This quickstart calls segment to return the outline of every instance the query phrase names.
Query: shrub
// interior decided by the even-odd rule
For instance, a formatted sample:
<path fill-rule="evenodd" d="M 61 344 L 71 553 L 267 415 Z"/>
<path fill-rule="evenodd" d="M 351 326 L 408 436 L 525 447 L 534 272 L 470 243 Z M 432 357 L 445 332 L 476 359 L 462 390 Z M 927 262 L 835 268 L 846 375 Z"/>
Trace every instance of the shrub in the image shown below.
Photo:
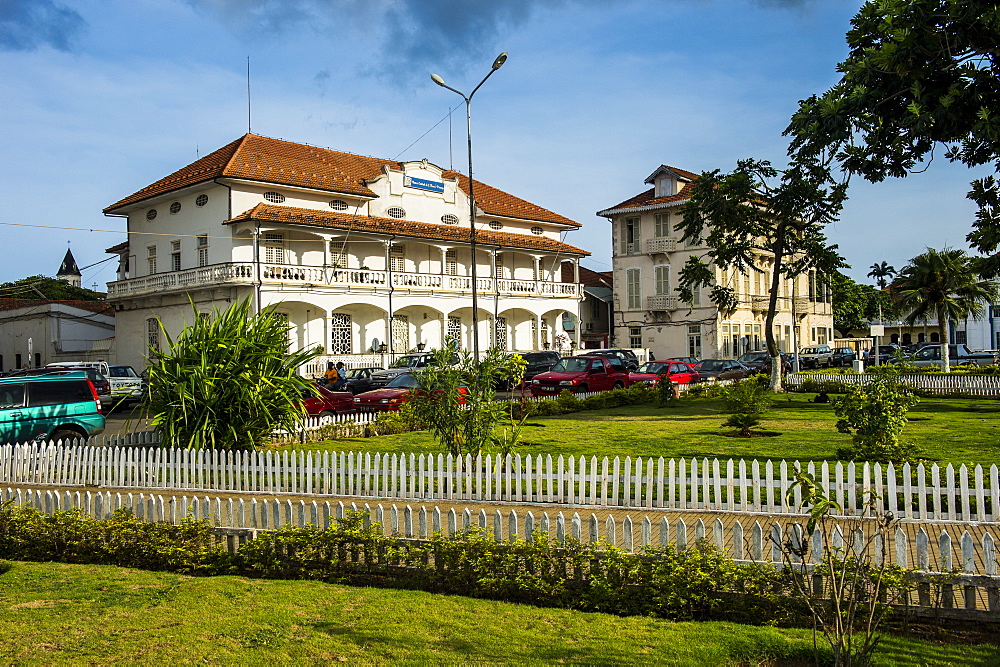
<path fill-rule="evenodd" d="M 731 414 L 722 425 L 739 429 L 739 437 L 751 438 L 753 434 L 752 428 L 760 425 L 761 421 L 758 415 L 741 413 Z"/>
<path fill-rule="evenodd" d="M 836 425 L 838 432 L 852 434 L 853 447 L 840 449 L 837 453 L 839 459 L 885 462 L 903 462 L 913 460 L 918 454 L 916 446 L 900 443 L 899 438 L 907 422 L 906 412 L 920 400 L 900 383 L 898 373 L 882 373 L 865 386 L 853 385 L 848 387 L 846 395 L 832 399 L 835 414 L 841 418 Z"/>
<path fill-rule="evenodd" d="M 410 401 L 401 405 L 398 411 L 380 412 L 372 423 L 368 424 L 366 436 L 393 435 L 422 430 L 428 427 Z"/>
<path fill-rule="evenodd" d="M 737 414 L 759 415 L 769 410 L 773 397 L 767 386 L 763 386 L 751 377 L 723 387 L 720 392 L 725 404 L 726 413 Z"/>
<path fill-rule="evenodd" d="M 687 396 L 693 398 L 704 398 L 708 399 L 717 398 L 722 394 L 723 387 L 714 382 L 698 383 L 691 387 L 686 393 Z"/>
<path fill-rule="evenodd" d="M 849 383 L 833 380 L 815 380 L 807 377 L 799 386 L 799 392 L 806 393 L 844 394 L 849 386 L 854 386 L 853 383 Z"/>

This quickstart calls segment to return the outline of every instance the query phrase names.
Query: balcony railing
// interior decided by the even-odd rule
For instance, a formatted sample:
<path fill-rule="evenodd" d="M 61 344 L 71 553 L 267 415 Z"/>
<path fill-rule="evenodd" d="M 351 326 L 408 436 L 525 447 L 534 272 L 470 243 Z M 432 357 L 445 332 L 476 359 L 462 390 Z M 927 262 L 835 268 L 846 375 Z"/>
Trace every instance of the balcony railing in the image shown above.
<path fill-rule="evenodd" d="M 322 287 L 388 289 L 391 284 L 394 291 L 445 293 L 472 293 L 472 277 L 437 274 L 393 272 L 363 269 L 348 269 L 266 264 L 260 264 L 260 279 L 263 284 L 298 285 L 305 287 Z M 118 298 L 228 284 L 254 284 L 258 270 L 253 262 L 218 264 L 200 268 L 108 283 L 108 298 Z M 477 277 L 477 290 L 483 294 L 495 293 L 498 288 L 500 294 L 519 296 L 566 297 L 579 297 L 580 285 L 569 283 Z"/>
<path fill-rule="evenodd" d="M 646 253 L 649 254 L 665 253 L 674 252 L 677 247 L 677 239 L 669 237 L 662 238 L 646 239 Z"/>
<path fill-rule="evenodd" d="M 678 296 L 658 295 L 647 296 L 647 309 L 651 311 L 671 311 L 677 309 L 680 302 Z"/>

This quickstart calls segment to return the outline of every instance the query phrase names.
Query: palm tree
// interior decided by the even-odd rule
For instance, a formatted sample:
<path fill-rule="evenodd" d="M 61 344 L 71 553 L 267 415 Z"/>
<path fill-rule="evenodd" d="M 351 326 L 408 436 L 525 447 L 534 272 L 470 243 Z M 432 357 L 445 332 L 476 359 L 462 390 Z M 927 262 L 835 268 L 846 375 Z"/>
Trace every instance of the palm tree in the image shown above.
<path fill-rule="evenodd" d="M 994 283 L 981 279 L 973 265 L 973 258 L 963 250 L 946 248 L 940 251 L 928 248 L 926 252 L 910 260 L 909 264 L 900 271 L 893 283 L 894 291 L 900 305 L 908 314 L 905 319 L 911 326 L 918 321 L 926 322 L 932 318 L 937 318 L 940 334 L 943 372 L 950 371 L 949 348 L 949 323 L 950 319 L 981 318 L 985 311 L 984 304 L 998 300 L 998 290 Z"/>
<path fill-rule="evenodd" d="M 884 260 L 880 263 L 876 263 L 870 266 L 871 271 L 866 275 L 869 277 L 875 279 L 881 289 L 885 288 L 889 278 L 891 278 L 897 274 L 897 272 L 893 266 L 889 265 Z"/>

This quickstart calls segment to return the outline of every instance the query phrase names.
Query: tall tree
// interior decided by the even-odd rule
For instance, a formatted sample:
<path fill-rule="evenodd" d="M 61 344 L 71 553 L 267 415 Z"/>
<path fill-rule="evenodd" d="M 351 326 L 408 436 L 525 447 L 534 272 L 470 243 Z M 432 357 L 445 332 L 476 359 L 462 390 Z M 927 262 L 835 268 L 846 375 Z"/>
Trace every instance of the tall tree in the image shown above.
<path fill-rule="evenodd" d="M 986 0 L 869 0 L 858 12 L 846 37 L 851 51 L 846 60 L 837 66 L 843 78 L 824 94 L 803 100 L 785 132 L 793 138 L 788 151 L 799 159 L 835 160 L 848 172 L 877 183 L 889 177 L 906 177 L 942 149 L 947 159 L 973 167 L 992 163 L 1000 170 L 1000 39 L 1000 4 Z M 1000 272 L 1000 183 L 993 175 L 973 182 L 969 195 L 980 207 L 968 239 L 973 248 L 990 256 L 984 269 L 991 278 Z"/>
<path fill-rule="evenodd" d="M 683 219 L 675 228 L 687 240 L 702 240 L 709 249 L 702 256 L 692 255 L 681 270 L 678 292 L 682 300 L 691 303 L 693 289 L 703 285 L 711 287 L 711 298 L 723 313 L 733 312 L 739 303 L 733 288 L 717 284 L 711 264 L 744 272 L 769 271 L 768 304 L 764 327 L 768 354 L 772 363 L 771 388 L 777 392 L 781 387 L 781 360 L 773 330 L 782 280 L 796 277 L 814 267 L 826 275 L 844 265 L 835 245 L 830 246 L 823 232 L 825 226 L 837 219 L 846 198 L 846 185 L 833 183 L 830 172 L 823 166 L 811 161 L 794 163 L 784 170 L 777 170 L 768 161 L 740 160 L 732 173 L 724 174 L 717 170 L 703 173 L 692 185 L 692 196 L 682 209 Z"/>
<path fill-rule="evenodd" d="M 871 320 L 884 318 L 899 319 L 899 311 L 889 292 L 871 285 L 858 283 L 840 271 L 834 273 L 831 279 L 834 328 L 843 336 L 848 336 L 851 330 L 868 329 Z"/>
<path fill-rule="evenodd" d="M 881 262 L 871 265 L 870 270 L 867 276 L 874 279 L 882 290 L 885 288 L 891 278 L 898 273 L 893 266 L 889 265 L 884 261 Z"/>
<path fill-rule="evenodd" d="M 104 295 L 86 288 L 73 286 L 61 279 L 37 275 L 24 278 L 14 281 L 0 284 L 0 298 L 42 299 L 61 300 L 104 300 Z"/>
<path fill-rule="evenodd" d="M 931 249 L 912 259 L 900 272 L 893 284 L 900 306 L 907 313 L 905 319 L 910 325 L 937 318 L 941 343 L 941 368 L 944 373 L 950 371 L 949 346 L 949 323 L 950 319 L 981 318 L 985 311 L 985 305 L 1000 298 L 996 285 L 990 281 L 982 279 L 976 270 L 976 262 L 962 249 L 945 249 L 940 251 Z"/>

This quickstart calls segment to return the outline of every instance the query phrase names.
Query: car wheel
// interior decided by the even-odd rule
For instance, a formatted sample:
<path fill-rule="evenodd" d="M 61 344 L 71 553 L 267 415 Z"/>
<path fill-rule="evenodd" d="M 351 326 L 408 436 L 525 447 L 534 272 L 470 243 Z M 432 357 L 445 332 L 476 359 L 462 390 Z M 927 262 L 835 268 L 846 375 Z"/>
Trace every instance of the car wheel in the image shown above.
<path fill-rule="evenodd" d="M 578 392 L 583 393 L 589 392 L 589 388 L 587 384 L 580 384 L 578 388 Z"/>
<path fill-rule="evenodd" d="M 615 382 L 613 386 L 613 389 L 623 389 L 625 385 L 621 382 Z"/>
<path fill-rule="evenodd" d="M 331 422 L 336 415 L 336 412 L 331 410 L 325 410 L 320 412 L 318 416 L 322 424 L 326 424 Z"/>
<path fill-rule="evenodd" d="M 65 428 L 60 428 L 53 432 L 49 439 L 51 441 L 63 441 L 64 445 L 68 441 L 72 441 L 81 440 L 85 441 L 89 438 L 87 435 L 73 429 Z"/>

